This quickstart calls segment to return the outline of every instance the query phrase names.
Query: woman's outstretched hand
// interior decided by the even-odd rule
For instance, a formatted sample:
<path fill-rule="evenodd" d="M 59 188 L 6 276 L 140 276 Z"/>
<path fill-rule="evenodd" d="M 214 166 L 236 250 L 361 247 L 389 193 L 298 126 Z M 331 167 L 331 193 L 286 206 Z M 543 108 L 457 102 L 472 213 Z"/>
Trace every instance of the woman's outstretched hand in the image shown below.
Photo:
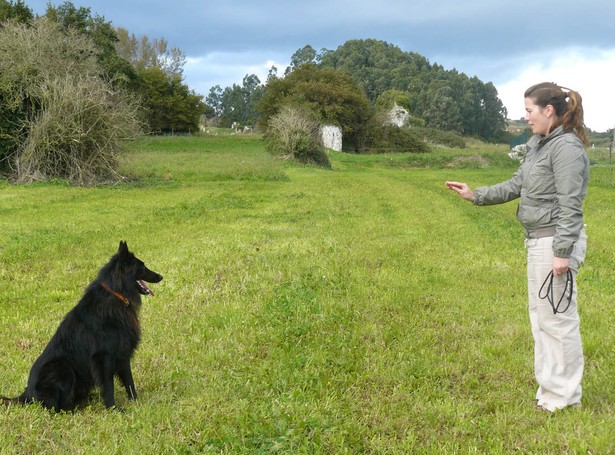
<path fill-rule="evenodd" d="M 466 183 L 450 181 L 445 182 L 447 187 L 451 190 L 456 191 L 460 197 L 469 201 L 474 201 L 474 193 Z"/>

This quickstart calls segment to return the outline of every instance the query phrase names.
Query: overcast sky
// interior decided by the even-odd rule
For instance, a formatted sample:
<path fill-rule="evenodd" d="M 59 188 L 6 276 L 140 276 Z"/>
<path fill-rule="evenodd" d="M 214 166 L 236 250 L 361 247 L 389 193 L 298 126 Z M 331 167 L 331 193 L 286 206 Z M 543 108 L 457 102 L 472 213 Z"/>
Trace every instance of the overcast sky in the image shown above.
<path fill-rule="evenodd" d="M 184 70 L 185 83 L 201 95 L 207 95 L 211 87 L 219 85 L 223 88 L 242 81 L 245 74 L 257 74 L 263 83 L 272 64 L 282 75 L 294 52 L 308 44 L 318 51 L 325 49 L 335 50 L 349 40 L 370 38 L 386 41 L 406 51 L 419 53 L 430 61 L 494 84 L 512 119 L 524 116 L 523 91 L 534 83 L 550 81 L 579 91 L 583 97 L 586 123 L 592 130 L 603 131 L 615 127 L 615 61 L 615 0 L 404 0 L 257 0 L 72 0 L 73 5 L 89 7 L 93 15 L 103 16 L 105 20 L 138 36 L 166 39 L 171 47 L 177 47 L 187 54 L 188 60 Z M 24 0 L 35 13 L 42 14 L 49 2 L 57 6 L 62 1 Z"/>

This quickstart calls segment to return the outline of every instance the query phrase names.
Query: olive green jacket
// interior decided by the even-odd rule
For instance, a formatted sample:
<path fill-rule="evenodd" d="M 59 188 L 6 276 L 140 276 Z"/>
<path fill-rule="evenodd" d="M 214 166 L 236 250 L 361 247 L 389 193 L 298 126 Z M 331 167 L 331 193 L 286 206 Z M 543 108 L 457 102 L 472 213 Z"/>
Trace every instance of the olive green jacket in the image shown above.
<path fill-rule="evenodd" d="M 520 197 L 516 217 L 523 227 L 528 238 L 534 238 L 553 234 L 553 252 L 556 257 L 568 258 L 584 226 L 582 204 L 587 192 L 589 177 L 589 161 L 582 142 L 573 132 L 564 132 L 560 125 L 552 133 L 545 137 L 535 135 L 527 142 L 527 153 L 524 162 L 510 180 L 490 187 L 479 187 L 474 192 L 474 205 L 490 205 L 504 203 Z"/>

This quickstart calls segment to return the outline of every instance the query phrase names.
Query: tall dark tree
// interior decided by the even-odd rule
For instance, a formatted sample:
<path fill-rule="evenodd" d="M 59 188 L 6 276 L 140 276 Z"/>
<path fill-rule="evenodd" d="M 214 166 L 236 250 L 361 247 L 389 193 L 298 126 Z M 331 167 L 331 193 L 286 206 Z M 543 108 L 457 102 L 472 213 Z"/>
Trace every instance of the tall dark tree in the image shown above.
<path fill-rule="evenodd" d="M 21 0 L 17 0 L 16 2 L 4 0 L 0 0 L 0 26 L 2 26 L 2 22 L 9 19 L 15 21 L 22 23 L 29 23 L 34 17 L 32 10 Z"/>
<path fill-rule="evenodd" d="M 243 125 L 255 125 L 259 116 L 256 110 L 256 104 L 262 96 L 264 92 L 264 87 L 256 75 L 253 74 L 244 76 L 242 85 L 234 84 L 230 87 L 223 89 L 218 85 L 211 88 L 206 100 L 207 107 L 211 108 L 220 126 L 229 127 L 235 123 Z"/>
<path fill-rule="evenodd" d="M 178 48 L 174 47 L 170 47 L 168 42 L 163 38 L 157 38 L 151 39 L 145 35 L 138 38 L 133 34 L 129 33 L 126 29 L 119 27 L 116 31 L 118 38 L 115 48 L 120 56 L 131 63 L 138 70 L 142 70 L 148 68 L 159 68 L 169 75 L 183 75 L 183 69 L 186 62 L 186 54 Z"/>
<path fill-rule="evenodd" d="M 98 15 L 92 15 L 90 8 L 82 7 L 77 8 L 72 2 L 67 1 L 56 7 L 48 4 L 45 16 L 49 19 L 61 25 L 64 29 L 80 32 L 91 38 L 97 48 L 97 58 L 103 70 L 103 77 L 125 87 L 133 88 L 137 81 L 137 76 L 133 66 L 117 53 L 116 46 L 118 39 L 117 32 L 110 22 L 105 21 L 105 17 Z"/>
<path fill-rule="evenodd" d="M 428 92 L 428 105 L 422 114 L 427 126 L 437 129 L 448 131 L 453 131 L 461 133 L 463 128 L 462 121 L 458 106 L 453 97 L 452 89 L 448 86 L 443 86 L 431 92 Z"/>
<path fill-rule="evenodd" d="M 210 88 L 209 94 L 207 96 L 205 101 L 208 107 L 211 109 L 213 117 L 217 118 L 221 117 L 223 110 L 223 100 L 222 96 L 223 94 L 223 90 L 220 85 L 216 85 Z"/>
<path fill-rule="evenodd" d="M 151 132 L 156 133 L 187 132 L 198 132 L 198 121 L 205 112 L 205 105 L 201 96 L 196 94 L 183 83 L 179 75 L 169 75 L 159 68 L 148 68 L 139 72 L 143 85 L 140 91 L 145 112 L 145 118 Z"/>
<path fill-rule="evenodd" d="M 290 73 L 294 70 L 300 68 L 302 65 L 310 63 L 317 63 L 319 58 L 317 52 L 311 45 L 307 45 L 302 48 L 297 50 L 291 57 L 290 65 L 287 68 L 285 72 L 286 75 Z"/>

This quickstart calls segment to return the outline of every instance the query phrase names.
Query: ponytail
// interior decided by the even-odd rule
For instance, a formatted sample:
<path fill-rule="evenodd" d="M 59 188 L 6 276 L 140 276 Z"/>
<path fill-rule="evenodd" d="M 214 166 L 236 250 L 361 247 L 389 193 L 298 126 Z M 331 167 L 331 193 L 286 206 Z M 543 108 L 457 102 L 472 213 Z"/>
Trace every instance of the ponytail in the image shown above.
<path fill-rule="evenodd" d="M 584 123 L 584 113 L 582 103 L 582 99 L 579 93 L 570 89 L 567 94 L 568 100 L 568 107 L 562 118 L 563 129 L 566 131 L 572 130 L 582 141 L 586 147 L 590 144 L 587 135 Z"/>
<path fill-rule="evenodd" d="M 527 89 L 525 93 L 525 98 L 531 98 L 537 106 L 544 108 L 548 105 L 552 105 L 559 120 L 552 127 L 562 125 L 565 132 L 574 132 L 587 148 L 589 144 L 584 122 L 582 99 L 579 93 L 565 87 L 561 87 L 554 83 L 544 82 L 533 86 Z"/>

